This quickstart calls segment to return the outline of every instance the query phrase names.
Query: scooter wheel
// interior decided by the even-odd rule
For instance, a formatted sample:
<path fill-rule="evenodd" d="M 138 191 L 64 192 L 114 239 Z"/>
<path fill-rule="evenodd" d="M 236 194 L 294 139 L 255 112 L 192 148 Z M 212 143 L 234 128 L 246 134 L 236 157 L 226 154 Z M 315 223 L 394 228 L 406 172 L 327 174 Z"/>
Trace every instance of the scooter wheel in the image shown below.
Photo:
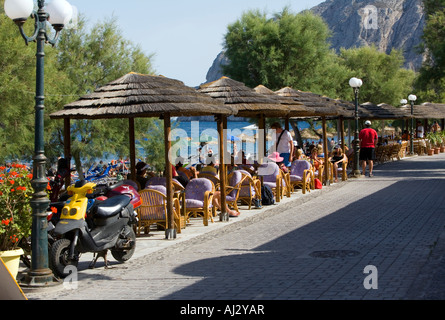
<path fill-rule="evenodd" d="M 59 239 L 52 245 L 50 255 L 50 267 L 54 274 L 60 278 L 65 278 L 70 273 L 65 271 L 67 266 L 72 266 L 77 267 L 78 259 L 72 260 L 74 259 L 69 259 L 69 254 L 71 243 L 70 239 Z M 77 251 L 75 253 L 77 258 L 78 256 Z"/>
<path fill-rule="evenodd" d="M 135 251 L 136 243 L 136 235 L 133 229 L 131 228 L 130 227 L 126 240 L 133 243 L 131 249 L 112 249 L 110 250 L 113 257 L 115 259 L 119 262 L 123 263 L 129 260 L 133 255 Z"/>

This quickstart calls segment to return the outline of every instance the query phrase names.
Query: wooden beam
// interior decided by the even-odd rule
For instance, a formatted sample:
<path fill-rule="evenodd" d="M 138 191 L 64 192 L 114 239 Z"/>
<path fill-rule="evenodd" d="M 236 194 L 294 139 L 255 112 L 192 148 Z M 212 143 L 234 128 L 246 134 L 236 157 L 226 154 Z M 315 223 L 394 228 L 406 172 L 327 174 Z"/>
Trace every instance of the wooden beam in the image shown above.
<path fill-rule="evenodd" d="M 227 117 L 220 115 L 218 117 L 217 124 L 219 139 L 219 147 L 220 163 L 219 167 L 221 198 L 221 204 L 220 221 L 225 222 L 229 221 L 229 217 L 226 208 L 226 176 L 227 172 L 226 167 L 226 161 L 230 161 L 230 159 L 225 159 L 226 147 L 227 137 L 226 133 L 227 125 Z"/>
<path fill-rule="evenodd" d="M 166 169 L 165 167 L 166 178 L 167 184 L 166 182 L 167 212 L 167 224 L 165 234 L 166 239 L 172 239 L 176 238 L 176 230 L 174 222 L 173 194 L 172 177 L 172 166 L 169 155 L 171 147 L 170 135 L 171 133 L 171 116 L 169 112 L 164 115 L 164 134 L 165 156 L 165 161 Z"/>
<path fill-rule="evenodd" d="M 130 179 L 134 181 L 136 181 L 136 155 L 135 138 L 135 134 L 134 123 L 135 119 L 133 118 L 129 118 L 129 136 L 130 156 Z M 142 189 L 146 186 L 141 186 Z"/>
<path fill-rule="evenodd" d="M 67 161 L 68 166 L 68 170 L 72 169 L 71 168 L 71 144 L 70 123 L 70 118 L 64 118 L 64 156 Z M 65 190 L 71 183 L 71 174 L 70 174 L 65 177 Z"/>

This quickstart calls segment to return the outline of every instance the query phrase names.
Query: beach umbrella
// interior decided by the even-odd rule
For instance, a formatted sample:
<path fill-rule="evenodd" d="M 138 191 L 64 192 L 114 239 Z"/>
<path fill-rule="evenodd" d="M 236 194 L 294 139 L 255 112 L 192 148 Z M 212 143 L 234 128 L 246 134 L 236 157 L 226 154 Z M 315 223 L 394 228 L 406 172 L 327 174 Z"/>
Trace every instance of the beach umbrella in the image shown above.
<path fill-rule="evenodd" d="M 172 170 L 169 155 L 171 144 L 169 140 L 171 131 L 171 117 L 180 116 L 214 115 L 218 117 L 218 124 L 223 118 L 236 113 L 236 109 L 198 92 L 193 88 L 185 86 L 181 81 L 161 76 L 146 75 L 135 73 L 129 73 L 86 95 L 75 101 L 64 106 L 63 110 L 57 111 L 49 116 L 53 119 L 64 119 L 65 125 L 64 131 L 65 153 L 67 157 L 70 153 L 70 119 L 88 119 L 129 118 L 131 172 L 133 180 L 135 176 L 135 152 L 134 119 L 138 117 L 158 117 L 164 120 L 165 159 L 167 180 L 172 181 Z M 166 238 L 176 237 L 175 232 L 173 214 L 173 191 L 171 187 L 171 183 L 167 183 L 167 212 L 169 224 L 166 231 Z"/>

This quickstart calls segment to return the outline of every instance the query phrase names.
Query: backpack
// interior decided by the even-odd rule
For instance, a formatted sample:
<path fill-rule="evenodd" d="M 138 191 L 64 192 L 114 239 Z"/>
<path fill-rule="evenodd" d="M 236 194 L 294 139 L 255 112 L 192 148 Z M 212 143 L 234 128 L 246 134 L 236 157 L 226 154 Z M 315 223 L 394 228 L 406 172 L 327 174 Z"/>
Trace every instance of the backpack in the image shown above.
<path fill-rule="evenodd" d="M 274 196 L 272 190 L 269 186 L 265 185 L 264 184 L 261 188 L 262 204 L 263 205 L 273 205 L 275 202 Z"/>

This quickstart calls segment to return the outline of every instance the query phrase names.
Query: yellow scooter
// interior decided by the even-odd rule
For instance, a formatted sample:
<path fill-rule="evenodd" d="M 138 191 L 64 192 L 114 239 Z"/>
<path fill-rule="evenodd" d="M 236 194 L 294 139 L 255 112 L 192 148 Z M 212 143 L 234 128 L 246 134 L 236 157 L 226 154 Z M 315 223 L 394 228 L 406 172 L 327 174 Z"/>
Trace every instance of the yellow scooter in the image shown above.
<path fill-rule="evenodd" d="M 62 210 L 61 217 L 54 230 L 54 234 L 59 238 L 51 247 L 50 258 L 50 265 L 55 275 L 64 278 L 69 274 L 65 270 L 66 266 L 71 265 L 77 266 L 81 254 L 86 252 L 101 253 L 110 250 L 114 258 L 121 263 L 130 259 L 135 251 L 136 239 L 132 226 L 136 221 L 133 205 L 129 196 L 125 195 L 117 195 L 102 201 L 96 199 L 99 194 L 95 193 L 96 184 L 91 182 L 79 181 L 74 185 L 68 187 L 67 191 L 70 196 Z"/>

